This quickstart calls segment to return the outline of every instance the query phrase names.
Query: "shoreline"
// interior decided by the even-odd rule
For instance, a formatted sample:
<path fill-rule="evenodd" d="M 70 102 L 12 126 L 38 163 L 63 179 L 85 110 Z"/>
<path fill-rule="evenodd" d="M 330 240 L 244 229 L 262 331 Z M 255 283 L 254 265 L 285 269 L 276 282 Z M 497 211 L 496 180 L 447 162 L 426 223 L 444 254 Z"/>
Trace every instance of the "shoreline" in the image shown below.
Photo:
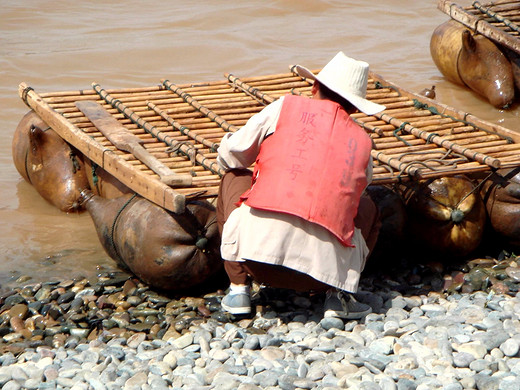
<path fill-rule="evenodd" d="M 5 389 L 32 388 L 115 389 L 151 388 L 288 389 L 333 389 L 346 387 L 356 389 L 514 389 L 520 383 L 520 295 L 510 291 L 506 294 L 497 289 L 498 282 L 480 281 L 480 290 L 471 278 L 456 290 L 447 293 L 431 288 L 450 289 L 449 278 L 439 278 L 439 274 L 433 265 L 392 274 L 370 273 L 362 277 L 357 299 L 372 306 L 373 312 L 360 321 L 346 321 L 322 317 L 323 296 L 268 288 L 257 289 L 252 302 L 257 312 L 250 318 L 236 318 L 220 311 L 221 290 L 195 297 L 174 297 L 158 293 L 123 271 L 108 272 L 92 280 L 83 279 L 31 284 L 14 289 L 0 298 L 0 386 Z M 471 270 L 463 275 L 483 276 L 483 270 L 513 265 L 517 258 L 501 260 L 475 259 Z"/>

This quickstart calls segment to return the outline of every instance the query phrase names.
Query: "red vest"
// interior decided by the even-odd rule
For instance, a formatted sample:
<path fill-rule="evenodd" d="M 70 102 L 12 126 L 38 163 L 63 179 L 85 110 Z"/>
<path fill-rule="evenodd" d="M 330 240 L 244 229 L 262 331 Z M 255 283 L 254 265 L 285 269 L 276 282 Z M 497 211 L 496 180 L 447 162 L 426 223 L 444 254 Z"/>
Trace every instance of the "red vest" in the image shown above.
<path fill-rule="evenodd" d="M 261 146 L 254 170 L 252 188 L 242 195 L 242 199 L 249 207 L 291 214 L 322 226 L 335 235 L 344 246 L 352 246 L 351 241 L 354 231 L 354 219 L 356 215 L 360 197 L 367 184 L 366 168 L 371 156 L 372 141 L 365 131 L 356 125 L 340 105 L 331 101 L 311 99 L 299 96 L 287 95 L 284 100 L 276 130 L 272 135 L 265 139 Z"/>

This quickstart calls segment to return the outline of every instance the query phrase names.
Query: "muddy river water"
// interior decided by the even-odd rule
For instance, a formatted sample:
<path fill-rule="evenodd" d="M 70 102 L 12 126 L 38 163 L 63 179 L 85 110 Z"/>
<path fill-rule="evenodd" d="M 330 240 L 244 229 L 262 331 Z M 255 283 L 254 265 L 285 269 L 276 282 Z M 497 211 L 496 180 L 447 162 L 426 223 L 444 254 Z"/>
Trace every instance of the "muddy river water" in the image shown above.
<path fill-rule="evenodd" d="M 226 71 L 243 77 L 286 72 L 289 65 L 298 63 L 313 68 L 321 67 L 340 50 L 353 57 L 369 62 L 373 71 L 409 90 L 416 92 L 435 84 L 438 101 L 520 132 L 518 104 L 506 111 L 496 109 L 469 91 L 445 81 L 430 58 L 429 45 L 432 30 L 449 18 L 436 8 L 436 0 L 325 0 L 171 1 L 159 0 L 152 2 L 132 0 L 103 2 L 91 0 L 77 2 L 40 0 L 1 0 L 0 21 L 0 287 L 7 287 L 18 279 L 34 281 L 94 274 L 101 268 L 114 265 L 102 249 L 88 214 L 65 214 L 46 203 L 18 173 L 12 163 L 11 146 L 14 129 L 28 108 L 18 96 L 18 84 L 25 81 L 38 92 L 86 89 L 95 81 L 107 88 L 151 86 L 166 78 L 176 83 L 221 80 Z M 459 5 L 469 5 L 470 1 L 460 1 Z"/>

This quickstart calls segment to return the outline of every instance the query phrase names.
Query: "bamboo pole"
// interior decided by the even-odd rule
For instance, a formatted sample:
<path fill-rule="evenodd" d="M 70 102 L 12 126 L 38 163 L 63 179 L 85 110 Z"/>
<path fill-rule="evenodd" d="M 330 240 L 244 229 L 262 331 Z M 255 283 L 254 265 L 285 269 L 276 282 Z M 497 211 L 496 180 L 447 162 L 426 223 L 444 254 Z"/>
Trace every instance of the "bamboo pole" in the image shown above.
<path fill-rule="evenodd" d="M 213 150 L 216 151 L 218 150 L 218 143 L 210 142 L 205 139 L 205 138 L 193 133 L 190 129 L 182 125 L 176 121 L 171 117 L 163 110 L 159 108 L 154 104 L 148 101 L 148 107 L 153 110 L 169 123 L 172 127 L 180 131 L 182 134 L 187 136 L 198 142 L 199 142 Z"/>
<path fill-rule="evenodd" d="M 82 95 L 96 96 L 96 92 L 90 89 L 83 90 L 64 91 L 54 92 L 50 92 L 38 94 L 46 100 L 53 97 L 76 96 L 84 96 Z M 145 92 L 158 90 L 163 88 L 159 83 L 159 85 L 150 87 L 129 88 L 119 89 L 107 89 L 107 92 L 114 95 L 120 93 Z"/>
<path fill-rule="evenodd" d="M 183 195 L 158 180 L 150 176 L 135 170 L 116 154 L 108 149 L 101 147 L 91 138 L 56 112 L 30 87 L 25 83 L 20 83 L 19 88 L 19 94 L 23 101 L 39 115 L 41 119 L 45 122 L 65 140 L 82 152 L 85 156 L 119 179 L 124 184 L 134 191 L 162 207 L 176 213 L 183 213 L 185 205 L 185 199 Z"/>
<path fill-rule="evenodd" d="M 435 134 L 442 136 L 449 140 L 458 139 L 466 139 L 474 137 L 480 137 L 484 135 L 489 136 L 488 140 L 495 139 L 501 139 L 505 142 L 509 142 L 497 135 L 493 135 L 483 131 L 477 131 L 472 127 L 467 127 L 460 123 L 455 123 L 456 127 L 449 124 L 433 128 L 435 130 Z M 390 124 L 386 125 L 382 125 L 379 123 L 388 123 L 384 121 L 370 122 L 363 122 L 359 119 L 355 121 L 363 128 L 371 132 L 376 134 L 380 137 L 373 138 L 375 143 L 394 143 L 396 138 L 396 126 Z M 403 139 L 409 142 L 417 137 L 404 134 L 398 138 Z M 420 129 L 423 130 L 431 129 L 433 126 L 428 126 Z M 471 130 L 471 132 L 462 131 L 466 128 Z M 455 129 L 459 129 L 456 132 Z"/>
<path fill-rule="evenodd" d="M 448 149 L 484 164 L 486 164 L 494 168 L 500 168 L 500 161 L 482 153 L 473 151 L 469 148 L 461 146 L 453 142 L 443 138 L 433 133 L 418 129 L 417 128 L 395 118 L 387 114 L 375 114 L 382 119 L 385 120 L 399 128 L 427 141 Z"/>
<path fill-rule="evenodd" d="M 387 122 L 397 127 L 397 128 L 401 127 L 416 137 L 421 138 L 429 142 L 439 142 L 441 147 L 450 149 L 467 157 L 488 165 L 496 169 L 501 165 L 499 160 L 478 152 L 473 151 L 468 148 L 461 147 L 450 141 L 442 138 L 435 134 L 420 130 L 387 114 L 382 114 L 386 116 L 374 115 L 374 116 Z M 415 177 L 420 176 L 421 172 L 414 167 L 407 166 L 405 169 L 403 163 L 396 163 L 394 158 L 384 154 L 380 151 L 373 151 L 373 157 L 399 170 L 408 169 L 408 174 Z M 231 75 L 227 75 L 228 79 L 240 88 L 246 91 L 253 96 L 266 102 L 270 102 L 274 100 L 273 98 L 262 91 L 252 87 Z M 426 115 L 431 115 L 431 113 L 427 113 Z M 396 120 L 398 123 L 396 126 Z"/>
<path fill-rule="evenodd" d="M 288 93 L 310 96 L 311 83 L 291 73 L 238 79 L 226 73 L 226 81 L 210 83 L 174 85 L 183 96 L 176 97 L 163 84 L 148 91 L 133 91 L 120 90 L 115 104 L 109 105 L 112 115 L 143 140 L 146 146 L 165 163 L 177 170 L 196 174 L 197 187 L 182 193 L 186 196 L 209 196 L 215 188 L 209 185 L 218 175 L 199 165 L 194 166 L 183 156 L 171 156 L 166 152 L 167 144 L 148 130 L 153 129 L 159 135 L 180 143 L 189 141 L 196 153 L 203 155 L 207 164 L 215 164 L 215 153 L 210 153 L 226 133 L 220 123 L 238 128 L 267 104 Z M 496 159 L 500 157 L 502 167 L 514 165 L 514 150 L 493 151 L 490 155 L 487 148 L 503 149 L 504 144 L 516 139 L 501 127 L 481 121 L 471 115 L 457 111 L 402 89 L 371 73 L 366 97 L 373 101 L 384 102 L 387 108 L 384 113 L 403 123 L 408 122 L 410 126 L 466 148 L 474 146 L 477 151 Z M 458 154 L 434 143 L 429 143 L 423 138 L 405 132 L 399 137 L 414 146 L 408 147 L 393 135 L 398 126 L 380 118 L 359 113 L 351 115 L 365 130 L 376 129 L 371 135 L 377 148 L 373 151 L 374 167 L 374 180 L 381 182 L 391 182 L 429 177 L 436 177 L 463 172 L 490 170 L 488 166 L 478 162 L 462 163 Z M 80 96 L 49 96 L 50 105 L 87 133 L 112 148 L 100 134 L 95 132 L 88 121 L 72 108 L 76 97 L 92 99 L 95 94 L 86 92 Z M 121 114 L 123 105 L 145 122 L 144 126 L 127 118 L 129 111 Z M 131 165 L 145 172 L 146 168 L 130 157 L 120 156 Z M 420 106 L 416 107 L 416 101 L 425 102 L 437 109 L 438 113 Z M 181 133 L 179 128 L 185 128 L 190 136 Z M 456 169 L 447 164 L 458 164 Z M 409 150 L 419 153 L 416 157 Z M 201 195 L 200 190 L 205 189 L 205 194 Z"/>
<path fill-rule="evenodd" d="M 478 1 L 474 1 L 472 4 L 473 8 L 481 12 L 486 14 L 491 17 L 494 18 L 493 14 L 489 14 L 489 13 L 485 11 L 493 9 L 493 13 L 497 12 L 504 13 L 508 13 L 520 10 L 520 2 L 516 1 L 505 3 L 494 2 L 490 4 L 482 4 Z"/>
<path fill-rule="evenodd" d="M 187 200 L 195 198 L 207 198 L 216 197 L 218 193 L 218 186 L 207 186 L 209 187 L 204 187 L 187 189 L 183 189 L 180 192 Z"/>
<path fill-rule="evenodd" d="M 72 118 L 74 117 L 83 118 L 80 113 L 78 113 L 74 106 L 74 99 L 70 99 L 73 101 L 63 105 L 60 104 L 52 105 L 54 109 L 63 113 L 70 112 L 70 114 L 66 117 Z M 140 98 L 135 98 L 122 96 L 117 100 L 120 100 L 132 109 L 143 104 L 143 100 Z M 206 96 L 202 99 L 198 100 L 201 104 L 203 104 L 210 109 L 214 109 L 209 102 L 209 100 L 214 100 L 215 96 Z M 158 95 L 153 98 L 158 100 L 156 104 L 164 102 L 166 103 L 165 95 Z M 185 111 L 189 113 L 188 115 L 193 115 L 188 106 L 184 106 L 185 108 L 175 109 L 178 111 Z M 251 101 L 251 99 L 242 96 L 242 99 L 248 99 L 244 101 L 248 106 L 256 103 Z M 173 104 L 182 100 L 178 97 L 172 101 Z M 397 98 L 397 103 L 396 108 L 399 107 L 399 100 L 402 100 L 402 98 Z M 147 95 L 142 98 L 150 98 L 149 101 L 153 101 L 149 95 Z M 217 102 L 221 99 L 221 96 L 216 96 Z M 260 108 L 256 106 L 252 109 L 258 111 Z M 226 98 L 226 101 L 238 98 Z M 192 94 L 188 89 L 187 91 L 192 97 Z M 238 93 L 233 93 L 235 94 L 231 96 L 236 96 Z M 205 98 L 208 98 L 208 101 L 206 102 Z M 408 106 L 412 103 L 408 102 Z M 387 101 L 386 104 L 390 104 Z"/>
<path fill-rule="evenodd" d="M 505 46 L 518 53 L 520 53 L 520 43 L 517 38 L 515 38 L 496 27 L 493 26 L 487 22 L 467 12 L 461 7 L 449 0 L 438 0 L 438 9 L 450 16 L 453 19 L 463 24 L 472 30 L 477 32 Z"/>
<path fill-rule="evenodd" d="M 412 100 L 417 100 L 417 102 L 427 106 L 430 109 L 434 108 L 442 115 L 448 117 L 453 117 L 453 119 L 472 126 L 480 130 L 484 130 L 491 134 L 495 134 L 511 142 L 520 142 L 520 134 L 496 124 L 484 121 L 472 114 L 460 111 L 427 98 L 408 91 L 401 88 L 391 82 L 384 79 L 381 76 L 371 73 L 372 77 L 379 82 L 386 84 L 398 89 L 401 95 L 408 97 Z"/>
<path fill-rule="evenodd" d="M 252 87 L 248 85 L 233 75 L 225 73 L 225 76 L 231 83 L 240 89 L 245 93 L 251 96 L 256 99 L 262 104 L 266 105 L 272 103 L 275 99 L 268 95 L 263 93 L 257 88 Z"/>
<path fill-rule="evenodd" d="M 218 89 L 213 88 L 209 89 L 204 89 L 179 86 L 187 91 L 191 96 L 200 97 L 210 100 L 220 99 L 225 95 L 228 99 L 230 95 L 238 97 L 242 95 L 231 89 L 227 83 Z M 162 97 L 171 98 L 171 94 L 161 85 L 162 88 L 149 93 L 133 93 L 130 89 L 128 93 L 122 92 L 116 95 L 114 94 L 110 94 L 115 98 L 124 101 L 129 104 L 131 102 L 156 99 L 160 99 Z M 72 105 L 76 101 L 85 99 L 88 100 L 92 100 L 92 95 L 87 95 L 82 93 L 78 95 L 68 95 L 64 97 L 50 97 L 45 99 L 50 103 L 48 104 L 65 105 Z M 177 97 L 177 101 L 181 101 L 183 100 Z"/>
<path fill-rule="evenodd" d="M 493 0 L 493 1 L 489 3 L 485 3 L 484 6 L 489 7 L 491 7 L 495 5 L 509 4 L 512 3 L 518 3 L 518 0 Z M 471 6 L 467 6 L 466 8 L 471 8 Z"/>
<path fill-rule="evenodd" d="M 415 179 L 419 179 L 422 178 L 421 170 L 419 168 L 415 167 L 408 163 L 401 162 L 398 158 L 394 157 L 390 157 L 380 151 L 372 150 L 371 154 L 373 158 L 399 171 L 400 175 L 406 174 L 410 176 Z"/>
<path fill-rule="evenodd" d="M 257 106 L 253 106 L 248 102 L 214 103 L 206 104 L 205 107 L 218 113 L 221 112 L 234 112 L 241 115 L 245 118 L 261 110 L 261 108 Z M 167 113 L 170 114 L 175 113 L 176 118 L 179 118 L 205 120 L 199 111 L 194 110 L 193 106 L 184 103 L 181 105 L 176 103 L 174 108 L 167 109 Z M 137 104 L 126 105 L 125 99 L 117 99 L 120 101 L 139 115 L 145 117 L 152 119 L 154 114 L 147 108 L 147 101 L 140 102 Z M 72 121 L 81 122 L 87 122 L 86 118 L 77 111 L 72 111 L 74 106 L 70 105 L 71 111 L 72 112 L 68 113 L 53 106 L 53 108 L 62 113 Z M 116 117 L 127 119 L 116 110 L 109 106 L 110 108 L 104 107 Z M 156 105 L 171 104 L 171 102 L 148 100 Z"/>
<path fill-rule="evenodd" d="M 272 103 L 275 99 L 271 96 L 264 93 L 257 88 L 254 88 L 239 79 L 231 74 L 226 74 L 226 76 L 232 83 L 245 92 L 249 94 L 254 98 L 259 100 L 267 104 Z M 420 172 L 417 168 L 408 166 L 399 162 L 392 158 L 387 157 L 384 153 L 374 150 L 373 149 L 371 153 L 373 158 L 385 163 L 389 165 L 393 168 L 405 172 L 410 175 L 414 177 L 420 177 Z"/>
<path fill-rule="evenodd" d="M 513 31 L 520 32 L 520 28 L 517 25 L 495 11 L 501 12 L 499 11 L 503 10 L 510 10 L 513 8 L 507 7 L 499 9 L 497 7 L 493 12 L 488 8 L 483 7 L 478 1 L 473 1 L 473 7 L 474 7 L 483 13 L 498 21 L 502 23 Z M 520 9 L 520 5 L 517 4 L 514 9 Z"/>
<path fill-rule="evenodd" d="M 223 129 L 227 131 L 236 131 L 236 129 L 233 125 L 229 124 L 226 120 L 212 111 L 202 105 L 194 99 L 186 92 L 179 87 L 173 84 L 167 80 L 162 83 L 166 88 L 172 92 L 177 94 L 189 104 L 208 118 L 216 123 Z"/>
<path fill-rule="evenodd" d="M 196 152 L 194 148 L 185 144 L 178 142 L 171 137 L 165 136 L 158 131 L 157 128 L 151 125 L 127 107 L 122 104 L 121 101 L 117 101 L 114 99 L 104 90 L 97 83 L 93 83 L 92 85 L 94 89 L 103 99 L 116 108 L 128 118 L 161 141 L 169 145 L 176 150 L 178 150 L 191 160 L 198 162 L 202 166 L 217 174 L 222 175 L 224 173 L 220 167 L 214 162 L 208 161 L 206 157 Z"/>

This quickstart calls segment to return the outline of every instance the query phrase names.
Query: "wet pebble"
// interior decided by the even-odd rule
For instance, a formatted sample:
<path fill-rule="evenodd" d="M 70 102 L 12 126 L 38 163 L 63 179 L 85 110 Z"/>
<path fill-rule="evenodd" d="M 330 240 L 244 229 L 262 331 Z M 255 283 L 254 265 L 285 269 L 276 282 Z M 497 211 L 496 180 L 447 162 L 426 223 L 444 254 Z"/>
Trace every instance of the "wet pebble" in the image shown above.
<path fill-rule="evenodd" d="M 5 388 L 64 388 L 85 389 L 146 388 L 223 388 L 238 389 L 275 388 L 289 389 L 338 388 L 397 390 L 404 389 L 518 389 L 520 382 L 520 296 L 512 290 L 493 290 L 487 281 L 488 267 L 500 266 L 499 262 L 484 260 L 470 263 L 470 278 L 454 273 L 453 280 L 466 286 L 466 290 L 440 291 L 433 278 L 425 278 L 420 268 L 416 273 L 362 280 L 357 299 L 371 305 L 374 312 L 360 320 L 346 321 L 334 318 L 322 318 L 323 296 L 302 294 L 267 288 L 254 298 L 256 313 L 248 319 L 236 318 L 220 311 L 219 302 L 224 292 L 211 293 L 203 297 L 172 298 L 157 293 L 125 273 L 112 272 L 90 281 L 85 279 L 27 285 L 3 294 L 0 310 L 0 387 Z M 500 277 L 514 287 L 517 281 L 517 266 L 512 266 L 511 259 Z M 421 290 L 423 283 L 438 290 Z M 423 269 L 438 272 L 438 265 Z"/>

